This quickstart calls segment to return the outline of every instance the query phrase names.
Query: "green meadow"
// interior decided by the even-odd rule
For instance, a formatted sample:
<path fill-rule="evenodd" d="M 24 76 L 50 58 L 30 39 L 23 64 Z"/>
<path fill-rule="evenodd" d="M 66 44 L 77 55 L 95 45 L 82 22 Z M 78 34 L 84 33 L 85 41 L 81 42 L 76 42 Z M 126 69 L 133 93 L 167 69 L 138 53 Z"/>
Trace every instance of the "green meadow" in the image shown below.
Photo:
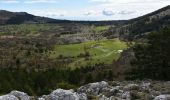
<path fill-rule="evenodd" d="M 96 26 L 95 29 L 97 32 L 101 32 L 102 31 L 107 30 L 112 26 Z"/>
<path fill-rule="evenodd" d="M 127 47 L 125 42 L 121 41 L 118 39 L 110 39 L 112 40 L 107 40 L 93 41 L 85 42 L 78 44 L 61 45 L 57 45 L 55 46 L 53 51 L 49 53 L 49 57 L 54 59 L 55 58 L 61 60 L 68 60 L 69 58 L 69 62 L 68 66 L 72 68 L 82 67 L 87 66 L 92 66 L 96 64 L 100 64 L 102 63 L 107 64 L 111 64 L 113 61 L 118 59 L 122 51 L 126 49 Z"/>

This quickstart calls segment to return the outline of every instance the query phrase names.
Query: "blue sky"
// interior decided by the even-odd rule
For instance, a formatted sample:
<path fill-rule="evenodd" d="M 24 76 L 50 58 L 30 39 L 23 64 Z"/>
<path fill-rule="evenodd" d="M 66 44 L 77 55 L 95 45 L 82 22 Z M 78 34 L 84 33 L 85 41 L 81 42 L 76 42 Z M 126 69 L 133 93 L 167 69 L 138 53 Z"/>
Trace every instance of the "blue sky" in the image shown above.
<path fill-rule="evenodd" d="M 7 10 L 17 12 L 27 12 L 35 15 L 42 16 L 59 19 L 79 20 L 121 20 L 134 18 L 149 13 L 165 6 L 170 5 L 170 0 L 0 0 L 0 9 L 5 10 Z"/>

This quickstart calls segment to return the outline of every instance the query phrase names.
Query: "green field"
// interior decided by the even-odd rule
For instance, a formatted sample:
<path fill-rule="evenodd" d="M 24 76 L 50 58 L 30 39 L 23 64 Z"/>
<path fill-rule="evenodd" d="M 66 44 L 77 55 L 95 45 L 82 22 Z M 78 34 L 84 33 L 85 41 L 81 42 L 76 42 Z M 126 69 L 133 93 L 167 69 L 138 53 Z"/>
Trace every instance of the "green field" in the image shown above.
<path fill-rule="evenodd" d="M 94 41 L 86 42 L 78 44 L 60 45 L 56 45 L 53 51 L 49 53 L 51 59 L 52 58 L 57 58 L 61 60 L 70 60 L 68 66 L 72 68 L 84 66 L 90 65 L 94 66 L 93 65 L 101 63 L 108 64 L 110 64 L 114 61 L 112 60 L 117 60 L 119 58 L 120 54 L 121 51 L 127 48 L 126 43 L 121 41 L 118 39 L 113 39 L 111 40 L 106 40 Z"/>
<path fill-rule="evenodd" d="M 56 24 L 22 24 L 18 25 L 8 25 L 0 26 L 0 30 L 3 30 L 1 31 L 0 31 L 0 35 L 15 35 L 30 36 L 36 36 L 43 32 L 51 30 L 55 30 L 59 28 L 60 28 L 60 26 Z"/>
<path fill-rule="evenodd" d="M 96 26 L 95 29 L 97 32 L 103 31 L 108 29 L 112 26 Z"/>

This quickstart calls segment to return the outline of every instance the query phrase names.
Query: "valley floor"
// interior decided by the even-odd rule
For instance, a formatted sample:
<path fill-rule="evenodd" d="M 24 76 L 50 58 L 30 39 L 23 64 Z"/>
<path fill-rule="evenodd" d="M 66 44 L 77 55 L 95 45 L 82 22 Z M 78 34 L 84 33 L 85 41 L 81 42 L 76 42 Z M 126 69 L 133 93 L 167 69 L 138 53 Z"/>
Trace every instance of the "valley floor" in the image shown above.
<path fill-rule="evenodd" d="M 109 39 L 104 40 L 94 41 L 90 41 L 77 44 L 60 45 L 56 45 L 53 51 L 49 51 L 51 52 L 48 54 L 50 58 L 55 59 L 53 58 L 57 58 L 60 60 L 69 60 L 68 66 L 72 68 L 84 66 L 93 66 L 96 64 L 104 63 L 105 64 L 113 64 L 111 63 L 115 60 L 116 61 L 119 57 L 121 52 L 127 48 L 126 42 L 120 41 L 120 40 L 116 38 L 117 39 L 113 39 L 107 40 Z"/>

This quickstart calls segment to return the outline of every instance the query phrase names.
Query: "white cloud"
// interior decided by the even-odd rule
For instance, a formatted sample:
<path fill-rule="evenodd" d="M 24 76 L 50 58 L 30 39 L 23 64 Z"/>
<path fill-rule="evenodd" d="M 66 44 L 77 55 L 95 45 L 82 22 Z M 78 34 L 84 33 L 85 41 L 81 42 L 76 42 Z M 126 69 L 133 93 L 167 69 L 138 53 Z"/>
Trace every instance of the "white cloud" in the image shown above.
<path fill-rule="evenodd" d="M 30 11 L 30 13 L 41 16 L 49 17 L 58 19 L 62 19 L 81 20 L 123 20 L 135 18 L 146 14 L 154 11 L 158 9 L 167 6 L 169 3 L 170 5 L 170 0 L 116 0 L 89 0 L 90 3 L 89 4 L 86 8 L 74 9 L 64 9 L 66 8 L 60 9 L 55 8 L 53 9 L 42 9 L 38 10 Z M 38 3 L 42 0 L 30 0 L 33 1 L 38 1 L 33 3 Z M 54 1 L 48 0 L 42 1 L 45 2 L 49 2 L 47 3 Z M 54 0 L 57 1 L 59 0 Z"/>
<path fill-rule="evenodd" d="M 42 10 L 33 10 L 29 12 L 29 13 L 39 16 L 41 16 L 53 18 L 64 16 L 65 16 L 69 13 L 66 11 L 62 10 L 48 9 L 44 9 Z"/>
<path fill-rule="evenodd" d="M 93 13 L 89 12 L 85 12 L 84 15 L 87 16 L 91 15 Z"/>
<path fill-rule="evenodd" d="M 82 11 L 78 11 L 77 13 L 81 15 L 83 11 L 83 15 L 89 16 L 96 15 L 96 16 L 100 14 L 101 12 L 93 10 L 86 10 Z"/>
<path fill-rule="evenodd" d="M 115 4 L 128 3 L 137 2 L 141 2 L 141 0 L 90 0 L 90 2 L 104 3 L 108 3 L 108 4 L 112 3 Z M 143 1 L 144 1 L 145 0 L 143 0 Z"/>
<path fill-rule="evenodd" d="M 46 8 L 42 9 L 39 8 L 39 4 L 37 7 L 31 9 L 26 7 L 24 9 L 10 10 L 13 11 L 26 11 L 26 12 L 40 16 L 42 16 L 60 19 L 64 19 L 81 20 L 121 20 L 135 18 L 139 16 L 141 16 L 154 11 L 158 9 L 166 6 L 170 4 L 170 0 L 86 0 L 88 4 L 89 5 L 86 5 L 81 7 L 80 5 L 76 7 L 71 7 L 76 5 L 67 4 L 66 3 L 67 7 L 62 3 L 76 2 L 81 2 L 81 0 L 77 1 L 77 0 L 70 1 L 72 0 L 63 0 L 64 2 L 61 0 L 0 0 L 0 4 L 3 3 L 21 3 L 21 6 L 24 6 L 28 4 L 31 8 L 31 4 L 37 4 L 42 3 L 49 6 Z M 53 3 L 58 3 L 56 4 L 55 8 L 54 6 L 49 7 Z M 62 6 L 58 6 L 57 5 L 60 5 L 61 2 Z"/>
<path fill-rule="evenodd" d="M 121 11 L 117 14 L 125 15 L 129 15 L 137 12 L 133 11 L 127 11 L 123 10 L 125 11 Z"/>
<path fill-rule="evenodd" d="M 0 0 L 0 3 L 19 3 L 19 1 L 17 0 Z"/>
<path fill-rule="evenodd" d="M 97 12 L 100 12 L 100 14 L 95 17 L 100 18 L 102 18 L 99 20 L 119 20 L 135 18 L 146 14 L 154 11 L 166 6 L 170 4 L 170 0 L 89 0 L 91 7 L 88 7 L 87 10 L 93 10 Z"/>
<path fill-rule="evenodd" d="M 27 0 L 23 2 L 29 4 L 38 3 L 57 3 L 59 1 L 57 0 Z"/>
<path fill-rule="evenodd" d="M 104 10 L 103 9 L 102 14 L 106 16 L 111 16 L 115 14 L 113 11 L 109 10 Z"/>
<path fill-rule="evenodd" d="M 102 3 L 115 4 L 122 4 L 127 3 L 125 4 L 130 3 L 149 3 L 154 2 L 152 3 L 159 2 L 163 2 L 170 1 L 170 0 L 89 0 L 89 2 L 95 2 Z"/>

